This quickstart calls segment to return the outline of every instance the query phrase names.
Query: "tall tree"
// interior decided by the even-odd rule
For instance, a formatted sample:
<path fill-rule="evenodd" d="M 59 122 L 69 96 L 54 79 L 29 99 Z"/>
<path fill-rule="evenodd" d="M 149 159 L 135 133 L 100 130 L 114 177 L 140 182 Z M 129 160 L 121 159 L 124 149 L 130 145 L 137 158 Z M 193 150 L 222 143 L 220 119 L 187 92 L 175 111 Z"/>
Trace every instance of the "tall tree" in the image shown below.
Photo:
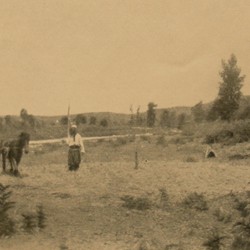
<path fill-rule="evenodd" d="M 147 118 L 147 123 L 148 127 L 153 127 L 155 123 L 156 117 L 155 107 L 157 107 L 157 104 L 156 104 L 152 102 L 150 102 L 149 104 L 148 102 Z"/>
<path fill-rule="evenodd" d="M 27 126 L 28 125 L 32 127 L 32 128 L 36 128 L 35 127 L 37 124 L 38 123 L 33 115 L 27 113 L 29 112 L 27 110 L 23 108 L 20 112 L 20 117 L 23 123 L 23 125 Z"/>
<path fill-rule="evenodd" d="M 24 122 L 27 121 L 28 117 L 28 113 L 26 109 L 23 108 L 20 112 L 20 116 L 21 118 Z"/>
<path fill-rule="evenodd" d="M 237 58 L 233 53 L 229 59 L 226 63 L 223 59 L 222 62 L 222 71 L 219 73 L 222 80 L 220 83 L 220 87 L 219 91 L 218 96 L 213 105 L 212 109 L 215 110 L 219 117 L 223 120 L 227 120 L 227 121 L 231 120 L 235 112 L 239 108 L 239 104 L 241 96 L 242 95 L 241 90 L 245 76 L 241 74 L 241 69 L 237 65 Z"/>

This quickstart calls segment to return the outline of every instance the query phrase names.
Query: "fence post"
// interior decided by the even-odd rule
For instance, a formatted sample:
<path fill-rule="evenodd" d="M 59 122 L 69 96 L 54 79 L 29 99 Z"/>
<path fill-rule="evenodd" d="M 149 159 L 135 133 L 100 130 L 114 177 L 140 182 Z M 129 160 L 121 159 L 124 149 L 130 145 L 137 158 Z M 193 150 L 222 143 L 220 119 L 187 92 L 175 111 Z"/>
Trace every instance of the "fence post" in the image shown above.
<path fill-rule="evenodd" d="M 135 155 L 135 169 L 138 169 L 139 162 L 138 159 L 138 152 L 136 148 Z"/>

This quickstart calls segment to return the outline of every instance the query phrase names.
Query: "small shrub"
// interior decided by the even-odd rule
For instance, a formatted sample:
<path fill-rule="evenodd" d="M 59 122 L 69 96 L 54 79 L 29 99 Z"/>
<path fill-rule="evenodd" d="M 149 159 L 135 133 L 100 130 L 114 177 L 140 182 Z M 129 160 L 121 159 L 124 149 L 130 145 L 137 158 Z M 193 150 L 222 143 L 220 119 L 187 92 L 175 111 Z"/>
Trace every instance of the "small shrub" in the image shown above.
<path fill-rule="evenodd" d="M 207 210 L 208 210 L 208 206 L 204 196 L 203 194 L 199 194 L 195 192 L 194 192 L 190 194 L 183 200 L 182 204 L 187 207 L 202 211 Z"/>
<path fill-rule="evenodd" d="M 8 217 L 2 217 L 0 214 L 0 237 L 3 236 L 10 236 L 14 234 L 16 230 L 15 229 L 15 222 L 11 219 Z"/>
<path fill-rule="evenodd" d="M 24 214 L 22 214 L 23 219 L 23 223 L 22 227 L 24 231 L 28 233 L 32 233 L 35 229 L 37 226 L 36 220 L 37 218 L 36 214 L 28 213 Z"/>
<path fill-rule="evenodd" d="M 225 236 L 221 236 L 218 231 L 218 229 L 213 229 L 203 244 L 203 246 L 205 246 L 207 250 L 218 250 L 222 249 L 223 245 L 222 240 L 226 238 Z"/>
<path fill-rule="evenodd" d="M 232 216 L 231 214 L 225 211 L 221 208 L 220 209 L 216 209 L 213 214 L 214 214 L 214 215 L 217 219 L 219 221 L 226 223 L 231 222 Z"/>
<path fill-rule="evenodd" d="M 10 209 L 14 207 L 15 202 L 8 201 L 11 196 L 12 192 L 7 190 L 9 189 L 9 185 L 5 186 L 0 183 L 0 236 L 9 236 L 15 233 L 15 225 L 14 221 L 10 218 L 9 217 L 8 213 Z"/>
<path fill-rule="evenodd" d="M 244 219 L 234 224 L 236 225 L 233 226 L 234 232 L 234 239 L 232 245 L 232 250 L 249 250 L 250 248 L 250 218 L 246 219 Z"/>
<path fill-rule="evenodd" d="M 234 208 L 238 210 L 240 213 L 242 217 L 246 217 L 250 215 L 250 201 L 248 200 L 240 200 L 237 198 L 235 198 L 235 204 Z"/>
<path fill-rule="evenodd" d="M 243 235 L 250 239 L 250 218 L 245 218 L 235 223 L 233 227 L 235 228 L 237 233 L 241 235 Z"/>
<path fill-rule="evenodd" d="M 39 229 L 44 229 L 46 226 L 45 222 L 46 220 L 46 216 L 44 212 L 43 206 L 41 205 L 40 204 L 37 208 L 37 221 L 38 221 L 37 225 Z"/>
<path fill-rule="evenodd" d="M 152 204 L 150 200 L 146 197 L 133 197 L 131 196 L 128 195 L 121 197 L 121 201 L 122 199 L 124 202 L 123 207 L 125 207 L 129 209 L 146 210 L 151 208 L 152 206 Z"/>

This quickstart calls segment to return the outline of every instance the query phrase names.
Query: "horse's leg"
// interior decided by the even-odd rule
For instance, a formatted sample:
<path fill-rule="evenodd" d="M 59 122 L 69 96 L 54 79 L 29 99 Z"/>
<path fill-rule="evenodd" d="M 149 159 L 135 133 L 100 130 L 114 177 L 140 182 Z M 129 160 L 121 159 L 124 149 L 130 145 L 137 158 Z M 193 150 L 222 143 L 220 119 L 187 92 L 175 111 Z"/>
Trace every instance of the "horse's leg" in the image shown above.
<path fill-rule="evenodd" d="M 13 173 L 14 169 L 13 168 L 13 161 L 12 157 L 8 156 L 8 160 L 10 165 L 10 173 Z"/>
<path fill-rule="evenodd" d="M 18 170 L 18 165 L 15 160 L 14 158 L 10 158 L 11 162 L 11 165 L 14 177 L 15 176 L 20 176 L 20 174 Z"/>

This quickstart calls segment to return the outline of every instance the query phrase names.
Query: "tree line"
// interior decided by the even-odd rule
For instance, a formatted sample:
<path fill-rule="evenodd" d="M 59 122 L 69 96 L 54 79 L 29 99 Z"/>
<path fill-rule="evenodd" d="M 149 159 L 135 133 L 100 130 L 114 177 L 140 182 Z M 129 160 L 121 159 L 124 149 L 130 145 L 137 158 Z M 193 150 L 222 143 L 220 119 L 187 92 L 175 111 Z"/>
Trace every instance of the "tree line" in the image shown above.
<path fill-rule="evenodd" d="M 241 108 L 240 106 L 243 96 L 241 91 L 245 77 L 246 76 L 241 74 L 241 70 L 237 64 L 237 60 L 236 56 L 232 53 L 228 61 L 222 60 L 222 69 L 219 73 L 221 80 L 219 83 L 219 89 L 218 94 L 214 101 L 209 105 L 205 105 L 201 102 L 194 105 L 191 109 L 191 114 L 182 113 L 177 115 L 175 111 L 166 110 L 162 112 L 160 119 L 159 124 L 164 127 L 174 128 L 181 128 L 185 124 L 189 122 L 202 123 L 200 122 L 209 121 L 222 120 L 230 122 L 230 121 L 240 119 L 250 119 L 250 100 L 246 105 Z M 147 116 L 147 125 L 151 127 L 155 126 L 156 122 L 156 109 L 157 105 L 151 101 L 148 105 Z"/>
<path fill-rule="evenodd" d="M 29 114 L 27 110 L 23 108 L 20 112 L 20 116 L 19 117 L 15 117 L 10 115 L 7 115 L 3 117 L 0 117 L 0 129 L 9 128 L 27 128 L 27 127 L 35 129 L 40 127 L 43 126 L 43 122 L 35 117 L 34 115 L 30 114 Z"/>
<path fill-rule="evenodd" d="M 86 124 L 93 125 L 98 125 L 98 124 L 103 127 L 107 127 L 108 125 L 108 120 L 105 118 L 103 118 L 98 122 L 97 118 L 94 116 L 90 116 L 89 121 L 88 118 L 83 114 L 79 114 L 77 115 L 72 120 L 72 122 L 76 123 L 76 125 L 88 125 Z M 68 119 L 70 119 L 66 116 L 62 116 L 64 117 L 61 117 L 60 122 L 61 125 L 67 125 L 68 123 Z"/>

